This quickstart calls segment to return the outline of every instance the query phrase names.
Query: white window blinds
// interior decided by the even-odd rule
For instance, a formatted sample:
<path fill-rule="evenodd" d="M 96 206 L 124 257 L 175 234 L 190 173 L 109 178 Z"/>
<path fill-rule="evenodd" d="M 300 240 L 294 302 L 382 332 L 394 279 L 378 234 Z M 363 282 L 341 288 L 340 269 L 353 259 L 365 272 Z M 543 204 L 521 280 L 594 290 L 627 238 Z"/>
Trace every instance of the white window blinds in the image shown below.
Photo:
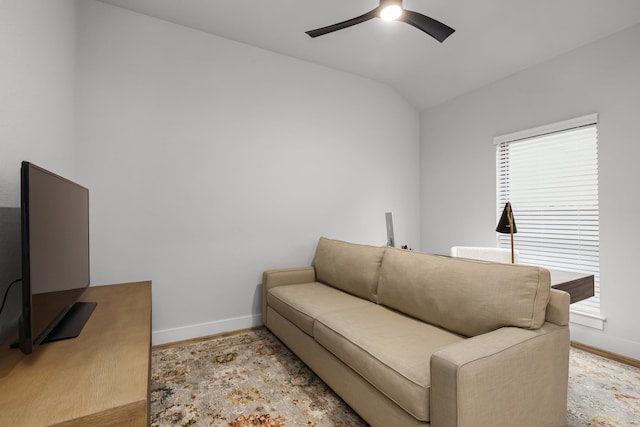
<path fill-rule="evenodd" d="M 599 220 L 597 142 L 597 115 L 590 115 L 569 121 L 495 138 L 497 146 L 497 218 L 499 218 L 506 202 L 511 202 L 516 225 L 515 246 L 519 253 L 520 263 L 539 265 L 552 269 L 576 271 L 595 274 L 595 296 L 578 304 L 581 310 L 599 313 L 600 302 L 599 259 Z M 510 236 L 498 233 L 499 247 L 510 248 Z"/>

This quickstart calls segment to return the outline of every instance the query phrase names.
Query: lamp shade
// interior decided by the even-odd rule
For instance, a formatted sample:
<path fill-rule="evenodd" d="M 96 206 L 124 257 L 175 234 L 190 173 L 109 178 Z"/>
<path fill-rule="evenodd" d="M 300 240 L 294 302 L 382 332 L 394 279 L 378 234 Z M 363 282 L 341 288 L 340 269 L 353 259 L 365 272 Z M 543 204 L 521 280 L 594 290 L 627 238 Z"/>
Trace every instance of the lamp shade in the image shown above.
<path fill-rule="evenodd" d="M 497 232 L 510 234 L 511 233 L 517 233 L 517 229 L 510 202 L 506 202 L 504 209 L 496 229 Z M 511 231 L 511 225 L 514 228 Z"/>

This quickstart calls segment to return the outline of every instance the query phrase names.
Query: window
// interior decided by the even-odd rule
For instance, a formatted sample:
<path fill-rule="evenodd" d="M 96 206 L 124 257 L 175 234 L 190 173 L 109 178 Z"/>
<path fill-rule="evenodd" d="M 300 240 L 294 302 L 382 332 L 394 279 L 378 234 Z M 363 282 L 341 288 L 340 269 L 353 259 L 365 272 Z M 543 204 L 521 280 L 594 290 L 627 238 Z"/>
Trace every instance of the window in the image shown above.
<path fill-rule="evenodd" d="M 498 219 L 506 202 L 511 202 L 517 229 L 515 245 L 519 253 L 520 263 L 539 265 L 549 268 L 590 273 L 595 275 L 595 296 L 571 307 L 598 315 L 600 308 L 598 172 L 597 151 L 597 114 L 555 124 L 495 138 L 497 154 L 497 213 Z M 498 234 L 498 246 L 510 249 L 510 236 Z"/>

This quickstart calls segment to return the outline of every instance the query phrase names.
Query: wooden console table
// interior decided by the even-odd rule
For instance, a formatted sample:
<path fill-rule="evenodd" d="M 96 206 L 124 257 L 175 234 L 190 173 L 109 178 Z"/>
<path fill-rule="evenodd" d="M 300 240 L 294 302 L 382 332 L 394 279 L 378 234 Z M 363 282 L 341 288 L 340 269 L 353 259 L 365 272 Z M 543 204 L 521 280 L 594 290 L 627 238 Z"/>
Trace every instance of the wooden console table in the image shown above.
<path fill-rule="evenodd" d="M 18 349 L 3 350 L 0 354 L 3 358 L 15 359 L 15 364 L 0 381 L 0 426 L 27 426 L 31 427 L 55 425 L 74 426 L 147 426 L 149 422 L 149 395 L 151 340 L 151 281 L 88 288 L 81 300 L 98 302 L 97 306 L 78 338 L 42 344 L 32 354 L 25 356 Z"/>
<path fill-rule="evenodd" d="M 551 276 L 551 286 L 556 289 L 564 291 L 570 294 L 570 304 L 586 299 L 590 297 L 594 296 L 594 274 L 573 272 L 560 270 L 553 270 L 549 269 Z"/>

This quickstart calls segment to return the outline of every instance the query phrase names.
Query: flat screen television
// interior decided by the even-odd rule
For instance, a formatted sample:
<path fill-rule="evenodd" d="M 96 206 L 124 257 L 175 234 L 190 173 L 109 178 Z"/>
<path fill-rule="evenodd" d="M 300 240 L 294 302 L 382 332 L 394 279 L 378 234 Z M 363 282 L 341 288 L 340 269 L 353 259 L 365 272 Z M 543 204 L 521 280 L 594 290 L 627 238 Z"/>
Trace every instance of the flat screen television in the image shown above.
<path fill-rule="evenodd" d="M 21 164 L 21 231 L 22 253 L 22 313 L 19 320 L 18 345 L 23 353 L 30 354 L 39 345 L 46 342 L 77 337 L 97 304 L 77 302 L 90 283 L 89 272 L 89 193 L 88 189 L 26 161 Z"/>

